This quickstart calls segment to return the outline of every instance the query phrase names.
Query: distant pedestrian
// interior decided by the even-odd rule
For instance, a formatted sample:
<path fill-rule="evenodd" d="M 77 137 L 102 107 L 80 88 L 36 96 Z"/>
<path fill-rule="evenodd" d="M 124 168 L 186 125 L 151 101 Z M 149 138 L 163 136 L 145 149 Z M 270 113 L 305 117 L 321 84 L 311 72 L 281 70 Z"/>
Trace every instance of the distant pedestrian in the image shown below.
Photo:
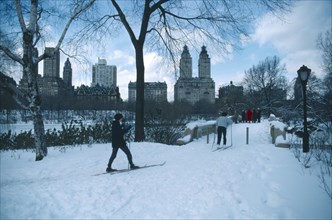
<path fill-rule="evenodd" d="M 247 112 L 247 121 L 249 124 L 252 120 L 252 113 L 251 109 L 248 109 Z"/>
<path fill-rule="evenodd" d="M 221 140 L 221 136 L 223 136 L 223 145 L 226 145 L 227 139 L 226 140 L 227 131 L 227 127 L 233 123 L 233 122 L 230 118 L 226 117 L 227 115 L 227 113 L 226 112 L 222 112 L 221 116 L 217 118 L 216 122 L 218 138 L 217 139 L 217 144 L 220 145 Z"/>
<path fill-rule="evenodd" d="M 261 110 L 259 107 L 257 110 L 257 120 L 259 124 L 261 121 Z"/>
<path fill-rule="evenodd" d="M 257 110 L 255 109 L 253 109 L 252 120 L 253 123 L 256 123 L 257 121 Z"/>
<path fill-rule="evenodd" d="M 112 154 L 109 160 L 106 172 L 112 172 L 117 170 L 112 168 L 112 164 L 117 155 L 118 150 L 121 149 L 126 155 L 131 169 L 135 169 L 140 168 L 134 164 L 132 160 L 132 155 L 125 141 L 124 136 L 131 128 L 130 124 L 127 128 L 123 128 L 120 123 L 123 119 L 123 115 L 119 113 L 117 113 L 114 117 L 115 120 L 112 123 Z"/>
<path fill-rule="evenodd" d="M 241 118 L 242 123 L 245 123 L 246 121 L 246 112 L 244 109 L 241 113 L 242 119 Z"/>

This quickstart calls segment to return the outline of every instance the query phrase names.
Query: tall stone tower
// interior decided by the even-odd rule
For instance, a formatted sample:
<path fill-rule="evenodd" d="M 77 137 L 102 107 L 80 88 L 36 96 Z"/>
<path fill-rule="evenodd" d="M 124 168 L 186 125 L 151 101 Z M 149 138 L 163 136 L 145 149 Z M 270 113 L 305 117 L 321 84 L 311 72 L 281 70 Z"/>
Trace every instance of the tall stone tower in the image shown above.
<path fill-rule="evenodd" d="M 185 79 L 192 78 L 192 59 L 187 46 L 185 45 L 183 49 L 183 51 L 181 55 L 180 64 L 180 77 L 181 79 Z"/>
<path fill-rule="evenodd" d="M 56 78 L 60 78 L 60 54 L 59 50 L 57 50 L 52 57 L 51 57 L 44 59 L 44 77 Z M 50 53 L 56 48 L 47 47 L 45 49 L 45 53 Z"/>
<path fill-rule="evenodd" d="M 65 84 L 67 87 L 71 87 L 72 85 L 72 71 L 71 64 L 69 60 L 69 59 L 68 57 L 64 65 L 63 70 L 63 80 Z"/>
<path fill-rule="evenodd" d="M 199 78 L 211 78 L 211 68 L 210 70 L 211 64 L 210 59 L 205 46 L 202 46 L 202 50 L 199 56 L 198 67 L 198 74 Z"/>

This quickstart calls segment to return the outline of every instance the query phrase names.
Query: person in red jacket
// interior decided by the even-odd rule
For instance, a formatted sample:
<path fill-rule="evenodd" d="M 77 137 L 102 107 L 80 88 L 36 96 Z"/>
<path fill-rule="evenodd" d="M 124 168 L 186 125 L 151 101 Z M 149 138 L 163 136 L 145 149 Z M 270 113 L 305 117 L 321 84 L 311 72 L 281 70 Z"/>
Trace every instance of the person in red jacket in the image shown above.
<path fill-rule="evenodd" d="M 251 109 L 248 109 L 247 112 L 247 122 L 249 122 L 249 124 L 252 120 L 252 114 L 253 114 Z"/>

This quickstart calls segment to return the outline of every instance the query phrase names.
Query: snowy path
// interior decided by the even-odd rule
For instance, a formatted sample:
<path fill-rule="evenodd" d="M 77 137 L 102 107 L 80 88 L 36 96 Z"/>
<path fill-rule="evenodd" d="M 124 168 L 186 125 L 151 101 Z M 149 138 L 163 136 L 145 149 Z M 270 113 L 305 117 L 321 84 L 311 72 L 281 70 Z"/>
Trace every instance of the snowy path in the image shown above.
<path fill-rule="evenodd" d="M 233 147 L 222 152 L 211 152 L 212 143 L 206 145 L 206 136 L 185 146 L 170 146 L 152 143 L 131 143 L 131 148 L 135 163 L 139 165 L 158 163 L 167 160 L 166 165 L 123 174 L 92 176 L 105 170 L 111 149 L 110 144 L 96 144 L 89 148 L 85 146 L 69 150 L 64 154 L 55 149 L 51 150 L 49 156 L 41 162 L 34 162 L 32 153 L 22 151 L 1 153 L 1 219 L 24 219 L 28 218 L 53 219 L 180 219 L 331 219 L 331 201 L 319 185 L 317 177 L 302 168 L 289 150 L 274 147 L 270 142 L 268 122 L 258 124 L 233 124 Z M 125 155 L 120 151 L 114 163 L 114 168 L 127 168 Z M 249 145 L 244 144 L 246 127 L 250 129 Z"/>

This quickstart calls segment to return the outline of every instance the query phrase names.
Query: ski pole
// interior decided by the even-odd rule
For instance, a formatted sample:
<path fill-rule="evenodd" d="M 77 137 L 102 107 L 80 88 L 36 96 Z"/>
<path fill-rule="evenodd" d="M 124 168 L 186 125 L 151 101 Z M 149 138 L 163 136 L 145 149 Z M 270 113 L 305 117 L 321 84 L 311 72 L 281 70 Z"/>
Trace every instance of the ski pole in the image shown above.
<path fill-rule="evenodd" d="M 216 129 L 214 129 L 214 136 L 212 145 L 211 150 L 213 149 L 215 143 L 216 135 Z"/>
<path fill-rule="evenodd" d="M 127 134 L 125 135 L 126 139 L 127 140 L 125 140 L 128 145 L 129 152 L 130 150 L 130 143 L 131 129 L 129 129 Z M 130 168 L 130 164 L 128 160 L 128 171 Z"/>
<path fill-rule="evenodd" d="M 231 147 L 232 145 L 232 138 L 233 140 L 232 135 L 232 123 L 231 126 Z"/>

